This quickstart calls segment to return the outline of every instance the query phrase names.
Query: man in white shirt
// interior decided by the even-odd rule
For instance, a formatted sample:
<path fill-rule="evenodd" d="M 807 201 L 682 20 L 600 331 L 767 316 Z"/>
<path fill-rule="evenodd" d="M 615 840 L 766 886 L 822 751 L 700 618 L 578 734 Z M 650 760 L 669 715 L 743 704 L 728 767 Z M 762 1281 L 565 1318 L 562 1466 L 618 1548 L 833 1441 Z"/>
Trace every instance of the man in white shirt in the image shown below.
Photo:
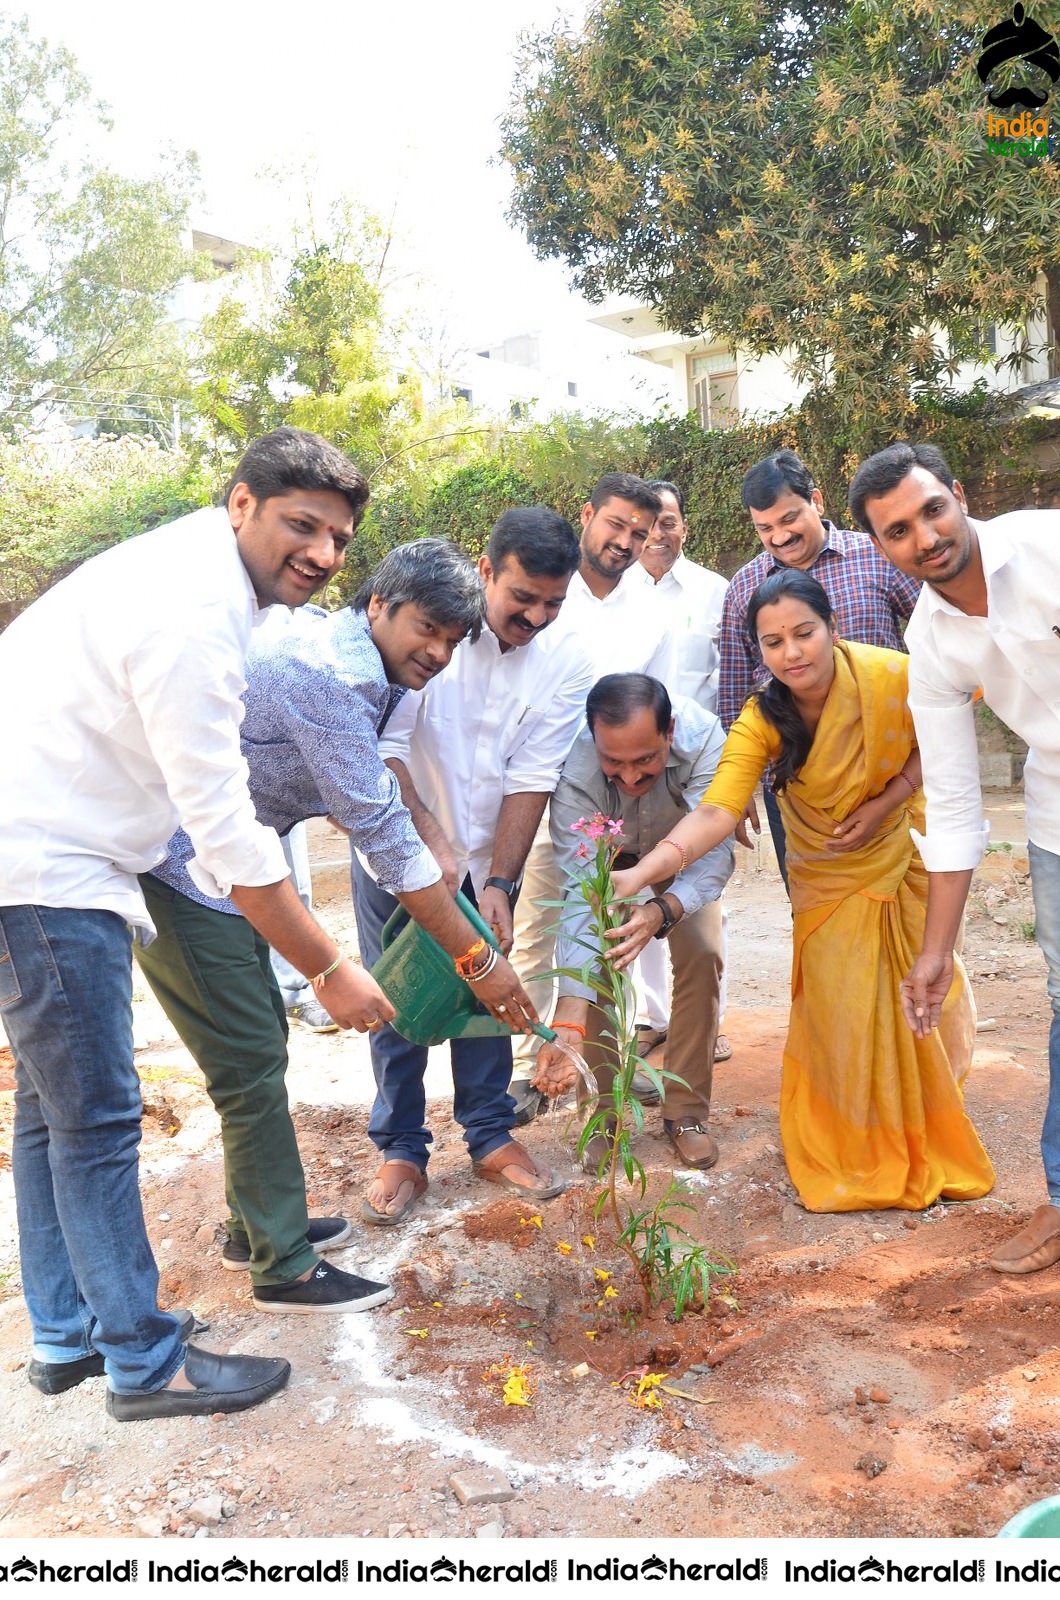
<path fill-rule="evenodd" d="M 677 657 L 670 692 L 689 698 L 711 712 L 717 711 L 720 629 L 728 583 L 726 579 L 683 555 L 688 532 L 682 490 L 669 480 L 650 480 L 649 487 L 659 496 L 662 508 L 627 582 L 638 582 L 664 606 Z M 668 944 L 651 942 L 643 949 L 635 969 L 641 1049 L 646 1052 L 666 1040 L 669 1032 L 671 975 Z M 716 1039 L 714 1060 L 730 1060 L 733 1049 L 727 1037 L 719 1031 Z M 723 964 L 718 1028 L 724 1021 L 726 993 Z M 724 957 L 725 911 L 722 904 L 722 937 Z"/>
<path fill-rule="evenodd" d="M 676 650 L 676 668 L 672 692 L 688 697 L 707 710 L 717 712 L 720 624 L 729 581 L 719 574 L 689 559 L 683 552 L 688 533 L 682 490 L 669 480 L 651 480 L 648 485 L 660 498 L 661 508 L 637 562 L 624 581 L 631 585 L 637 584 L 663 604 Z"/>
<path fill-rule="evenodd" d="M 526 854 L 583 714 L 592 671 L 575 634 L 557 632 L 555 622 L 580 555 L 571 525 L 547 507 L 519 507 L 506 512 L 495 525 L 479 567 L 486 590 L 486 625 L 478 639 L 458 645 L 449 664 L 418 694 L 409 694 L 393 714 L 380 741 L 380 752 L 392 768 L 421 836 L 434 852 L 450 889 L 461 886 L 496 932 L 504 954 L 512 948 L 512 905 Z M 371 1037 L 377 1090 L 368 1132 L 384 1158 L 363 1206 L 366 1221 L 388 1226 L 402 1220 L 423 1190 L 431 1136 L 425 1122 L 425 1050 L 385 1027 Z M 475 1173 L 536 1201 L 556 1196 L 564 1185 L 509 1134 L 514 1122 L 508 1087 L 511 1071 L 511 1037 L 453 1040 L 454 1118 L 462 1125 Z M 353 889 L 362 955 L 368 966 L 378 959 L 381 930 L 397 903 L 354 858 Z"/>
<path fill-rule="evenodd" d="M 985 701 L 1030 747 L 1025 773 L 1026 813 L 1037 939 L 1045 957 L 1052 1018 L 1049 1037 L 1050 1090 L 1040 1141 L 1049 1199 L 989 1261 L 996 1271 L 1021 1274 L 1038 1270 L 1060 1259 L 1060 597 L 1060 511 L 1020 510 L 980 524 L 969 519 L 963 491 L 935 446 L 898 443 L 862 462 L 850 488 L 850 506 L 889 561 L 925 585 L 905 633 L 910 656 L 909 699 L 920 747 L 927 804 L 927 835 L 914 835 L 929 874 L 929 899 L 922 951 L 902 983 L 903 1012 L 917 1035 L 924 1036 L 936 1025 L 953 977 L 953 954 L 975 865 L 983 854 L 989 829 L 983 814 L 974 719 L 974 693 L 981 688 Z"/>
<path fill-rule="evenodd" d="M 571 583 L 558 628 L 577 633 L 593 664 L 593 681 L 614 672 L 643 672 L 672 687 L 678 657 L 666 605 L 637 581 L 637 563 L 662 505 L 659 496 L 644 480 L 630 473 L 614 472 L 601 477 L 581 511 L 580 566 Z M 553 979 L 533 980 L 533 975 L 548 971 L 555 965 L 555 911 L 547 904 L 562 899 L 563 888 L 545 815 L 528 855 L 516 919 L 513 964 L 541 1016 L 551 1009 Z M 531 1085 L 538 1045 L 536 1038 L 524 1037 L 515 1045 L 512 1089 L 519 1124 L 531 1121 L 545 1100 Z M 657 1100 L 653 1085 L 641 1074 L 635 1086 L 648 1104 Z"/>
<path fill-rule="evenodd" d="M 394 1012 L 371 976 L 338 955 L 334 943 L 298 902 L 275 832 L 256 822 L 239 745 L 243 664 L 252 629 L 272 604 L 300 605 L 339 568 L 369 494 L 364 478 L 341 453 L 316 436 L 284 428 L 251 445 L 236 470 L 222 508 L 202 511 L 105 551 L 47 593 L 0 636 L 0 666 L 7 686 L 0 713 L 0 1013 L 15 1058 L 17 1094 L 13 1162 L 24 1290 L 35 1337 L 29 1381 L 50 1394 L 106 1370 L 108 1412 L 118 1420 L 235 1411 L 256 1404 L 287 1382 L 287 1361 L 214 1354 L 183 1344 L 176 1321 L 157 1307 L 158 1275 L 145 1230 L 136 1172 L 142 1105 L 132 1049 L 130 925 L 146 943 L 154 933 L 136 877 L 159 862 L 178 822 L 194 841 L 193 875 L 205 892 L 230 896 L 268 940 L 317 983 L 338 1022 L 361 1029 Z"/>

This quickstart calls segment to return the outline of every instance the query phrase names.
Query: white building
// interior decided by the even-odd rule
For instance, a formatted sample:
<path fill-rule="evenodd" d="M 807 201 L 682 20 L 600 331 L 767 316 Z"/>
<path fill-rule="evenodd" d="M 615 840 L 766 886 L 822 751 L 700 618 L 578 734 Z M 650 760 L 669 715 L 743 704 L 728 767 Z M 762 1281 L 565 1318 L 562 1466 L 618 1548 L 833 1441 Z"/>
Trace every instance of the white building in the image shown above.
<path fill-rule="evenodd" d="M 448 366 L 447 373 L 453 392 L 475 408 L 501 418 L 541 418 L 563 412 L 633 412 L 649 416 L 665 401 L 668 390 L 665 375 L 647 372 L 623 340 L 579 321 L 568 326 L 540 328 L 502 338 L 459 353 Z"/>
<path fill-rule="evenodd" d="M 634 355 L 665 372 L 666 402 L 678 414 L 694 413 L 705 430 L 731 427 L 742 418 L 765 418 L 799 405 L 808 387 L 795 381 L 784 355 L 757 357 L 710 335 L 684 337 L 666 329 L 653 309 L 632 298 L 614 298 L 589 320 L 601 327 L 625 336 L 631 343 Z M 1048 377 L 1045 322 L 1034 322 L 1027 329 L 1026 345 L 1031 355 L 1016 365 L 997 368 L 990 363 L 963 362 L 950 383 L 959 392 L 968 391 L 981 379 L 992 389 L 1008 392 Z M 993 358 L 1002 358 L 1022 345 L 1019 330 L 989 326 L 984 332 L 984 346 Z"/>

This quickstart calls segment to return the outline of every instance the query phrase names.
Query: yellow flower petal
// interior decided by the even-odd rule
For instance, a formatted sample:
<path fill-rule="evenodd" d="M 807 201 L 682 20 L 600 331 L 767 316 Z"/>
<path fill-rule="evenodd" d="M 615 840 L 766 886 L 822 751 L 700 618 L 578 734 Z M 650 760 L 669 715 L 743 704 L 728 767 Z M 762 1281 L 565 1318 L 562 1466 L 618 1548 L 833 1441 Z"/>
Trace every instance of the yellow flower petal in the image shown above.
<path fill-rule="evenodd" d="M 401 1332 L 407 1336 L 425 1339 L 428 1337 L 429 1329 L 422 1329 L 402 1328 Z"/>
<path fill-rule="evenodd" d="M 611 1274 L 600 1267 L 594 1269 L 595 1277 L 597 1281 L 605 1283 L 610 1279 Z"/>
<path fill-rule="evenodd" d="M 569 1256 L 572 1252 L 572 1247 L 569 1243 L 561 1242 L 555 1246 L 558 1252 L 565 1256 Z"/>
<path fill-rule="evenodd" d="M 504 1384 L 502 1396 L 504 1405 L 522 1406 L 526 1407 L 530 1405 L 535 1386 L 530 1379 L 528 1366 L 518 1366 L 510 1369 Z"/>
<path fill-rule="evenodd" d="M 586 1235 L 582 1237 L 581 1243 L 588 1249 L 591 1250 L 595 1250 L 595 1237 L 591 1235 Z"/>

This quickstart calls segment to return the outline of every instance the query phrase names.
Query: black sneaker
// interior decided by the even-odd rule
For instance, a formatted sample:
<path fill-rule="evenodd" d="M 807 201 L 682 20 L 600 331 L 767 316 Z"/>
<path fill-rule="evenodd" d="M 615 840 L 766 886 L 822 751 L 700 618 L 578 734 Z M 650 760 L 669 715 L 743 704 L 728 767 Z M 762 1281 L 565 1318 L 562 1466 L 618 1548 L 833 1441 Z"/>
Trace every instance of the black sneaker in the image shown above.
<path fill-rule="evenodd" d="M 253 1300 L 256 1307 L 263 1311 L 307 1314 L 361 1312 L 380 1306 L 393 1298 L 393 1286 L 372 1281 L 342 1271 L 321 1260 L 307 1280 L 296 1280 L 288 1284 L 254 1286 Z"/>
<path fill-rule="evenodd" d="M 352 1226 L 345 1218 L 337 1217 L 310 1218 L 306 1234 L 307 1241 L 318 1253 L 338 1249 L 344 1245 L 352 1233 Z M 249 1242 L 243 1239 L 228 1238 L 222 1248 L 221 1255 L 222 1265 L 226 1270 L 237 1271 L 250 1270 L 251 1254 Z"/>
<path fill-rule="evenodd" d="M 43 1395 L 57 1395 L 77 1386 L 91 1377 L 103 1375 L 105 1371 L 104 1356 L 92 1350 L 85 1356 L 70 1362 L 46 1362 L 35 1359 L 31 1360 L 27 1373 L 29 1383 Z M 208 1324 L 200 1322 L 191 1311 L 174 1309 L 169 1314 L 178 1320 L 181 1340 L 186 1343 L 192 1334 L 206 1330 Z"/>

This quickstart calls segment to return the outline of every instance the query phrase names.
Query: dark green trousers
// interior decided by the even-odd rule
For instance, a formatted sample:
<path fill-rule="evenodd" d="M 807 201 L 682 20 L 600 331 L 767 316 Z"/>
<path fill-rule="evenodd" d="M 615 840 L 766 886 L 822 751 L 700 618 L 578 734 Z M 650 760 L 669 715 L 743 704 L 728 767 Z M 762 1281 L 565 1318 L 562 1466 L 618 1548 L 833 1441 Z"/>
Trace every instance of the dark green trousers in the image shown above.
<path fill-rule="evenodd" d="M 305 1235 L 308 1223 L 303 1170 L 290 1114 L 285 1081 L 287 1024 L 282 999 L 271 970 L 268 945 L 245 919 L 206 908 L 147 874 L 139 879 L 158 937 L 145 949 L 137 949 L 138 962 L 162 1007 L 204 1074 L 209 1094 L 220 1117 L 230 1235 L 250 1242 L 252 1281 L 257 1284 L 286 1284 L 312 1268 L 318 1260 Z"/>

